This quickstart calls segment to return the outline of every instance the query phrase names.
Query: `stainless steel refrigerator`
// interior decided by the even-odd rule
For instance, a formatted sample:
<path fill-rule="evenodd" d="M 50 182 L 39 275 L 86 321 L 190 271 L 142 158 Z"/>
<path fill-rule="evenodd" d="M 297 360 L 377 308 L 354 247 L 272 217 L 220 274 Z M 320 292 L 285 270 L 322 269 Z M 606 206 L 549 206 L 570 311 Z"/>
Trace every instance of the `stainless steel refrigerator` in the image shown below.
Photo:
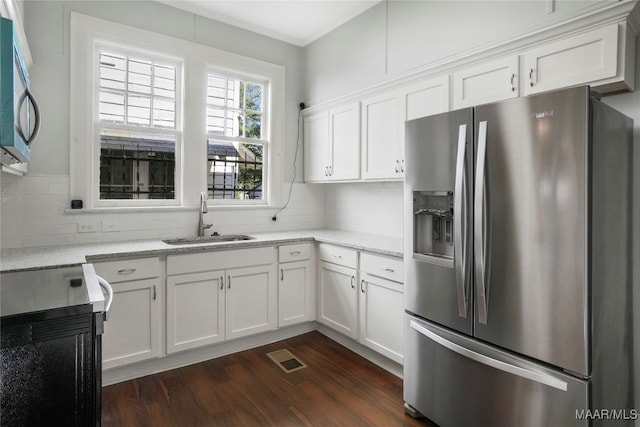
<path fill-rule="evenodd" d="M 631 257 L 632 120 L 601 102 L 587 87 L 578 87 L 406 121 L 405 228 L 405 284 L 404 395 L 407 411 L 420 413 L 442 427 L 556 426 L 601 425 L 616 420 L 616 425 L 632 424 L 639 414 L 633 407 Z"/>

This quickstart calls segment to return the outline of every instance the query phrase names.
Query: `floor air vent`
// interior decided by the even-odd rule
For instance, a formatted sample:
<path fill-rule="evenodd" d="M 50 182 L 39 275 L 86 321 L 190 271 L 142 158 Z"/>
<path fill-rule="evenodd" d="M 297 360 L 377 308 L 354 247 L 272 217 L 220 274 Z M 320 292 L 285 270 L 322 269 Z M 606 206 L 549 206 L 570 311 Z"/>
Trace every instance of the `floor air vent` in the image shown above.
<path fill-rule="evenodd" d="M 302 362 L 290 352 L 285 349 L 274 351 L 274 352 L 267 353 L 267 356 L 286 373 L 293 372 L 302 369 L 307 366 Z"/>

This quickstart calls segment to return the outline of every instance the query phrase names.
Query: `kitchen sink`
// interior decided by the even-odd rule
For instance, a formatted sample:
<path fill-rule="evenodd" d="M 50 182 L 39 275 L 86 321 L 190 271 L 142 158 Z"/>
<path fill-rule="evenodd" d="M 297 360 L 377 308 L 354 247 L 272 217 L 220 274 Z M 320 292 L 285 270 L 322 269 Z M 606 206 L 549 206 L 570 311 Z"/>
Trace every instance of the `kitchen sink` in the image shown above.
<path fill-rule="evenodd" d="M 205 236 L 182 238 L 167 239 L 162 242 L 173 245 L 201 244 L 210 243 L 224 242 L 235 241 L 241 241 L 254 239 L 254 237 L 248 235 L 234 234 L 227 235 L 219 235 Z"/>

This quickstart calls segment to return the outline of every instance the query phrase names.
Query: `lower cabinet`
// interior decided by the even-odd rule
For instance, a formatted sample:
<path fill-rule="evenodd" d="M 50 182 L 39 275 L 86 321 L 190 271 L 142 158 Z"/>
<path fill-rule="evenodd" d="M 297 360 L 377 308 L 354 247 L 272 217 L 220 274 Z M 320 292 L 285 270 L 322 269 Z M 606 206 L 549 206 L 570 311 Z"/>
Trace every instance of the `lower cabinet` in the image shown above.
<path fill-rule="evenodd" d="M 399 363 L 403 363 L 403 263 L 402 259 L 357 251 L 327 244 L 319 244 L 319 263 L 318 286 L 319 310 L 318 321 Z"/>
<path fill-rule="evenodd" d="M 357 305 L 358 301 L 357 284 L 357 269 L 332 264 L 321 260 L 319 268 L 319 312 L 318 321 L 354 339 L 358 338 L 358 326 Z"/>
<path fill-rule="evenodd" d="M 361 253 L 360 266 L 361 277 L 359 298 L 360 316 L 359 341 L 363 344 L 399 363 L 403 363 L 403 325 L 404 319 L 403 282 L 403 259 L 396 258 L 367 253 Z"/>
<path fill-rule="evenodd" d="M 275 247 L 176 255 L 168 255 L 167 263 L 167 354 L 195 348 L 274 329 L 277 327 L 276 314 L 277 309 L 276 300 L 277 292 L 275 276 Z"/>
<path fill-rule="evenodd" d="M 104 333 L 102 337 L 102 368 L 107 369 L 117 367 L 158 357 L 162 354 L 161 345 L 161 329 L 162 321 L 161 302 L 162 286 L 160 286 L 160 262 L 157 258 L 128 259 L 106 262 L 95 262 L 94 266 L 96 273 L 107 280 L 112 286 L 114 295 L 109 318 L 104 324 Z"/>
<path fill-rule="evenodd" d="M 279 278 L 278 301 L 278 327 L 283 327 L 315 319 L 315 313 L 312 303 L 313 299 L 312 266 L 311 260 L 312 252 L 312 243 L 307 243 L 300 244 L 284 245 L 279 247 Z"/>

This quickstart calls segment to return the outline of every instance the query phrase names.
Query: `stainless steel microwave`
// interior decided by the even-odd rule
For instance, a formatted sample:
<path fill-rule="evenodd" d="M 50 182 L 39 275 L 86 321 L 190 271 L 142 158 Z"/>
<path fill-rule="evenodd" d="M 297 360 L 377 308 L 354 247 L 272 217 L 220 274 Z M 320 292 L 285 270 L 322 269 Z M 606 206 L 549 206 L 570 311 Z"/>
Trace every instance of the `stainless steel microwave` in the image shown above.
<path fill-rule="evenodd" d="M 2 164 L 6 165 L 29 161 L 31 152 L 30 145 L 37 136 L 40 126 L 40 113 L 36 102 L 29 88 L 29 75 L 21 51 L 12 20 L 0 18 L 0 140 Z"/>

